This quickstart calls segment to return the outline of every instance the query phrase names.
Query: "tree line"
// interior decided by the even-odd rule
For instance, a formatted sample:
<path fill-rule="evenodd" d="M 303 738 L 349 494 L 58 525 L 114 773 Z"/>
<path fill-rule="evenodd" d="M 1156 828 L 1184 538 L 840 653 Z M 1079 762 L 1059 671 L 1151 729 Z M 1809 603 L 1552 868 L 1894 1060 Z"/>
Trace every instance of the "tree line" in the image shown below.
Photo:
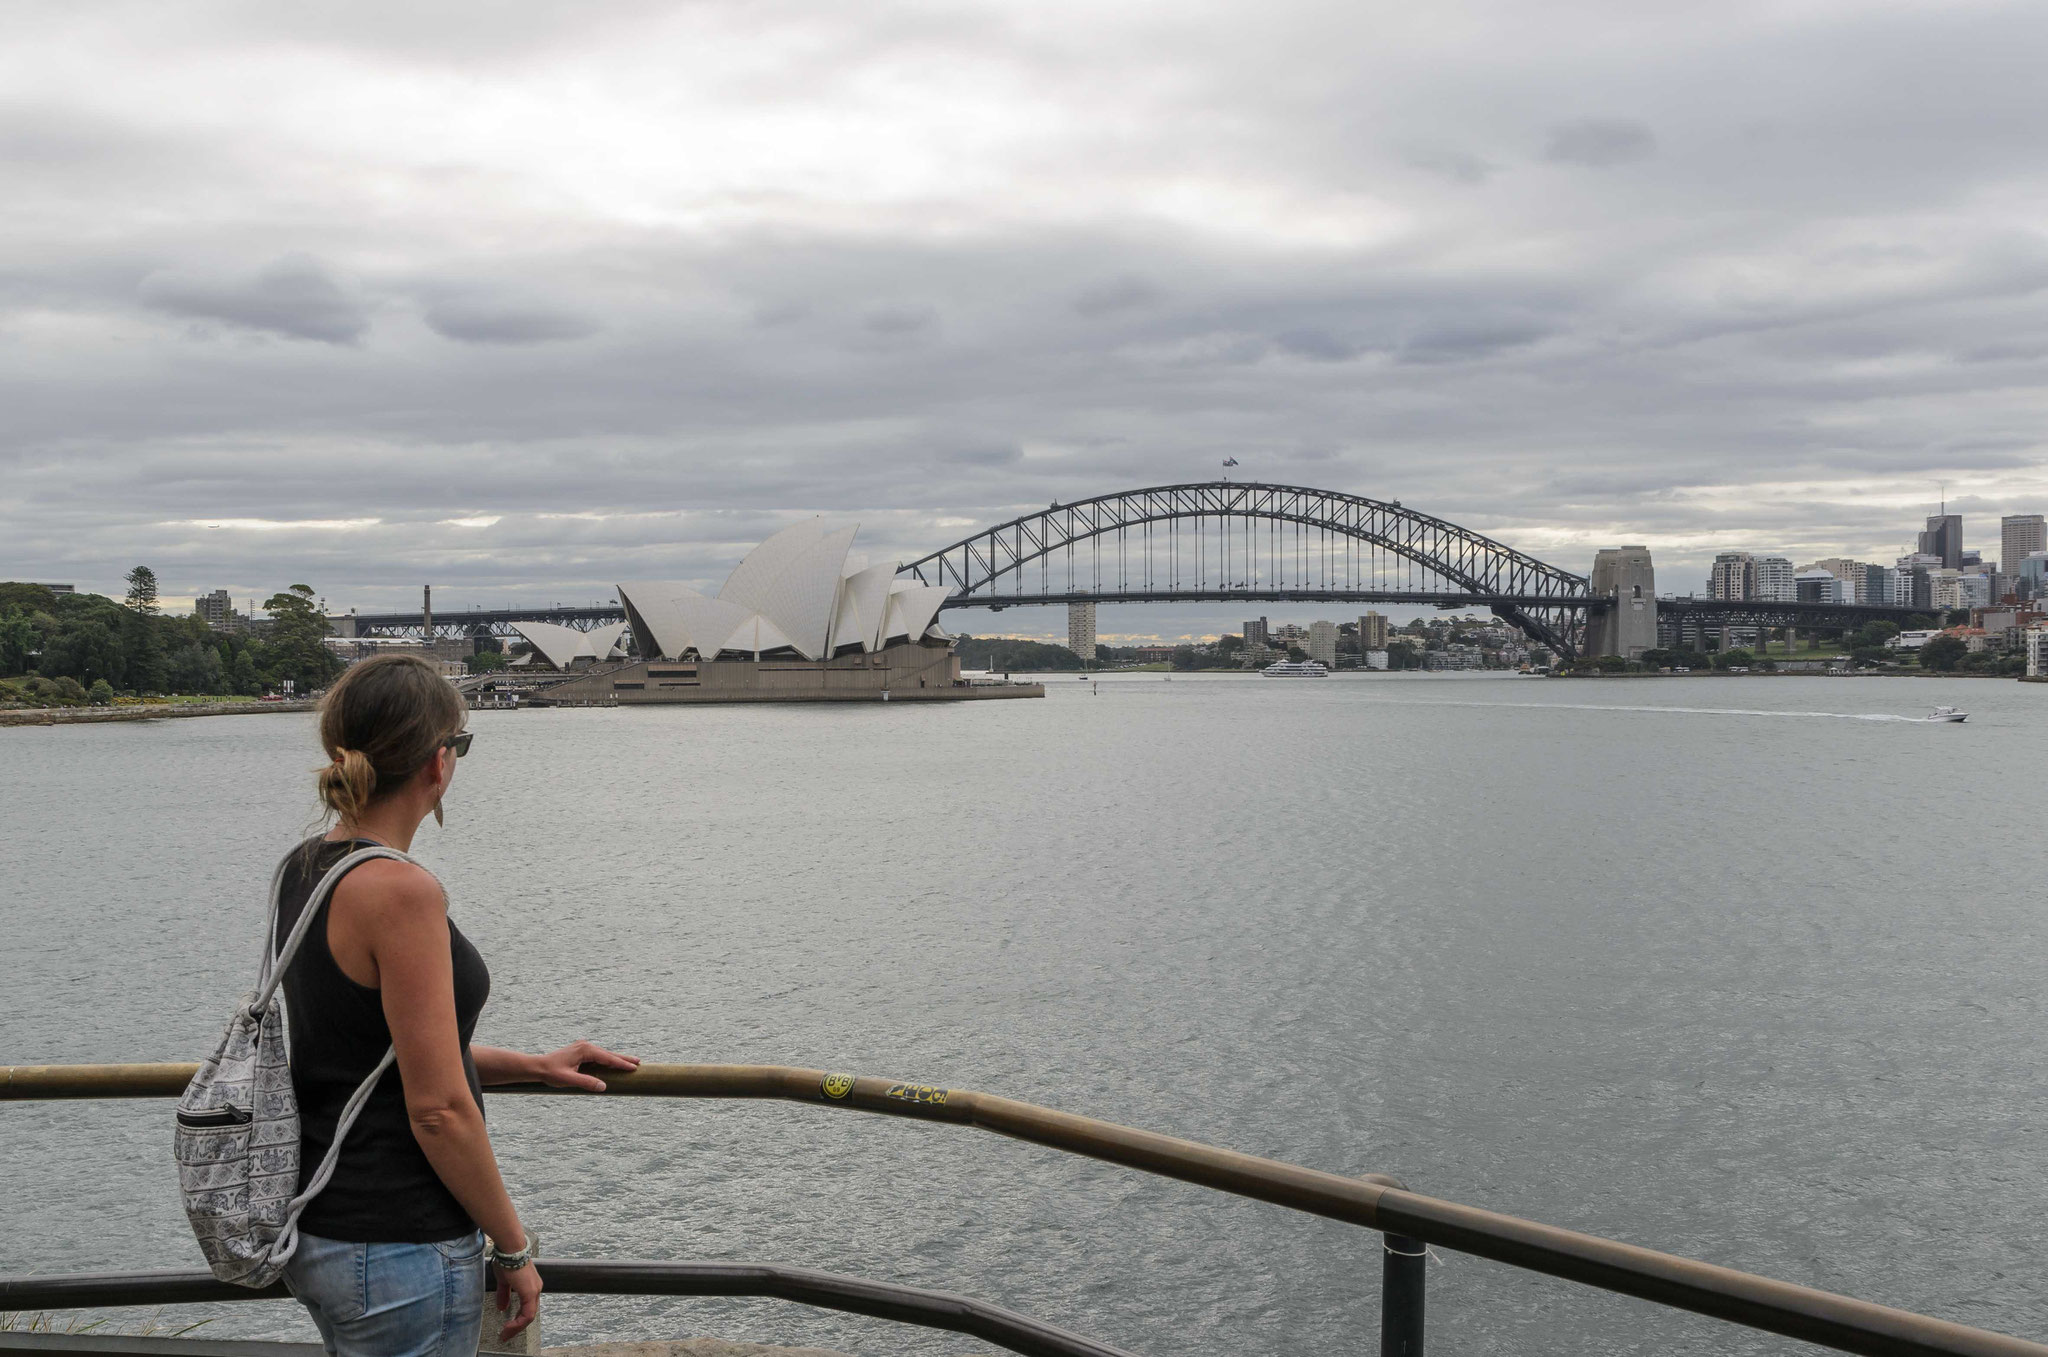
<path fill-rule="evenodd" d="M 253 631 L 236 634 L 215 631 L 197 616 L 165 617 L 159 609 L 155 574 L 145 566 L 129 572 L 127 597 L 119 601 L 96 594 L 65 594 L 37 584 L 0 582 L 0 704 L 57 705 L 111 701 L 117 696 L 186 695 L 253 696 L 280 690 L 288 679 L 299 693 L 323 689 L 339 674 L 344 664 L 323 642 L 328 630 L 311 587 L 297 583 L 271 596 L 262 606 L 270 616 Z"/>

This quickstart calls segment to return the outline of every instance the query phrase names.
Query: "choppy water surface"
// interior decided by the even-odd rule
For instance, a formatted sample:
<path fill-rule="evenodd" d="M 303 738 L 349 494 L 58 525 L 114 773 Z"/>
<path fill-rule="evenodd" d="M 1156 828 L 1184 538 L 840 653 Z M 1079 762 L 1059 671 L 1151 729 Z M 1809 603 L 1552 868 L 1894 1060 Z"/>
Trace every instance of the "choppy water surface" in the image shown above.
<path fill-rule="evenodd" d="M 1344 1173 L 1393 1171 L 1419 1190 L 2035 1337 L 2048 1336 L 2048 1269 L 2042 1268 L 2045 846 L 2035 803 L 2048 689 L 2005 682 L 1769 679 L 1555 681 L 1388 677 L 1295 683 L 1144 676 L 1050 683 L 1045 702 L 478 713 L 447 821 L 419 841 L 495 974 L 480 1039 L 539 1048 L 583 1034 L 658 1059 L 801 1063 L 988 1090 Z M 491 1124 L 522 1211 L 561 1255 L 772 1260 L 962 1290 L 1161 1357 L 1366 1350 L 1376 1318 L 1377 1236 L 973 1132 L 783 1105 L 496 1098 Z M 268 868 L 310 818 L 311 717 L 277 715 L 0 732 L 0 1062 L 196 1059 L 251 976 Z M 173 1190 L 167 1103 L 0 1104 L 0 1272 L 196 1266 Z M 1452 1254 L 1429 1274 L 1433 1350 L 1465 1353 L 1778 1352 L 1797 1347 Z M 880 1353 L 956 1354 L 985 1345 L 770 1303 L 553 1298 L 548 1340 L 711 1333 Z M 310 1337 L 290 1307 L 223 1307 L 211 1333 Z M 1972 710 L 1967 726 L 1905 722 L 1938 701 Z"/>

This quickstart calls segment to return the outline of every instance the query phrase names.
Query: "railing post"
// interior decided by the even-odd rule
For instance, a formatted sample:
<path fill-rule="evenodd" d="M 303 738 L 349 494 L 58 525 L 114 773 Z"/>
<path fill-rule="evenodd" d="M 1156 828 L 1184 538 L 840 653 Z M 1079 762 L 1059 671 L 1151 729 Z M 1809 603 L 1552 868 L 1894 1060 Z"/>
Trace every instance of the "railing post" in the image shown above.
<path fill-rule="evenodd" d="M 1407 1236 L 1388 1233 L 1382 1235 L 1381 1357 L 1424 1357 L 1426 1247 L 1423 1242 Z M 1405 1184 L 1390 1175 L 1369 1174 L 1363 1180 L 1405 1191 Z"/>

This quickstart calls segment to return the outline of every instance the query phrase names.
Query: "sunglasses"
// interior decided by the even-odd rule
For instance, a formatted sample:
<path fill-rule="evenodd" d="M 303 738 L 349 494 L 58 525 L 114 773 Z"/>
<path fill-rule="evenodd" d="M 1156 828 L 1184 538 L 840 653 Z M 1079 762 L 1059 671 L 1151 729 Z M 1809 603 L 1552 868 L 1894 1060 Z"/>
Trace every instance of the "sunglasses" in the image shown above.
<path fill-rule="evenodd" d="M 441 743 L 441 748 L 452 748 L 457 758 L 462 758 L 468 753 L 473 739 L 473 732 L 463 731 L 444 739 Z"/>

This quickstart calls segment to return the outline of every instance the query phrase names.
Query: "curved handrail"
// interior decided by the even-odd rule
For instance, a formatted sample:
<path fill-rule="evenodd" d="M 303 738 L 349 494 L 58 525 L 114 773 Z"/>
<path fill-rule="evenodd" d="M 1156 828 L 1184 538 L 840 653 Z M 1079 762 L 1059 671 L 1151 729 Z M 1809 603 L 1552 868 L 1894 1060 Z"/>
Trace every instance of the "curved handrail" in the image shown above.
<path fill-rule="evenodd" d="M 1461 1251 L 1492 1260 L 1850 1352 L 1885 1357 L 2048 1357 L 2046 1345 L 1407 1191 L 1390 1180 L 1355 1179 L 982 1093 L 793 1066 L 643 1064 L 632 1072 L 591 1069 L 608 1081 L 605 1095 L 528 1085 L 497 1090 L 569 1095 L 778 1099 L 964 1125 Z M 0 1101 L 57 1098 L 176 1096 L 197 1069 L 196 1064 L 0 1067 Z"/>
<path fill-rule="evenodd" d="M 1031 1357 L 1132 1357 L 1129 1353 L 989 1303 L 952 1293 L 795 1267 L 743 1262 L 544 1259 L 546 1285 L 551 1294 L 602 1294 L 766 1297 L 969 1335 Z M 282 1281 L 258 1290 L 221 1282 L 205 1271 L 154 1271 L 150 1272 L 0 1277 L 0 1312 L 130 1305 L 157 1305 L 288 1298 Z"/>

